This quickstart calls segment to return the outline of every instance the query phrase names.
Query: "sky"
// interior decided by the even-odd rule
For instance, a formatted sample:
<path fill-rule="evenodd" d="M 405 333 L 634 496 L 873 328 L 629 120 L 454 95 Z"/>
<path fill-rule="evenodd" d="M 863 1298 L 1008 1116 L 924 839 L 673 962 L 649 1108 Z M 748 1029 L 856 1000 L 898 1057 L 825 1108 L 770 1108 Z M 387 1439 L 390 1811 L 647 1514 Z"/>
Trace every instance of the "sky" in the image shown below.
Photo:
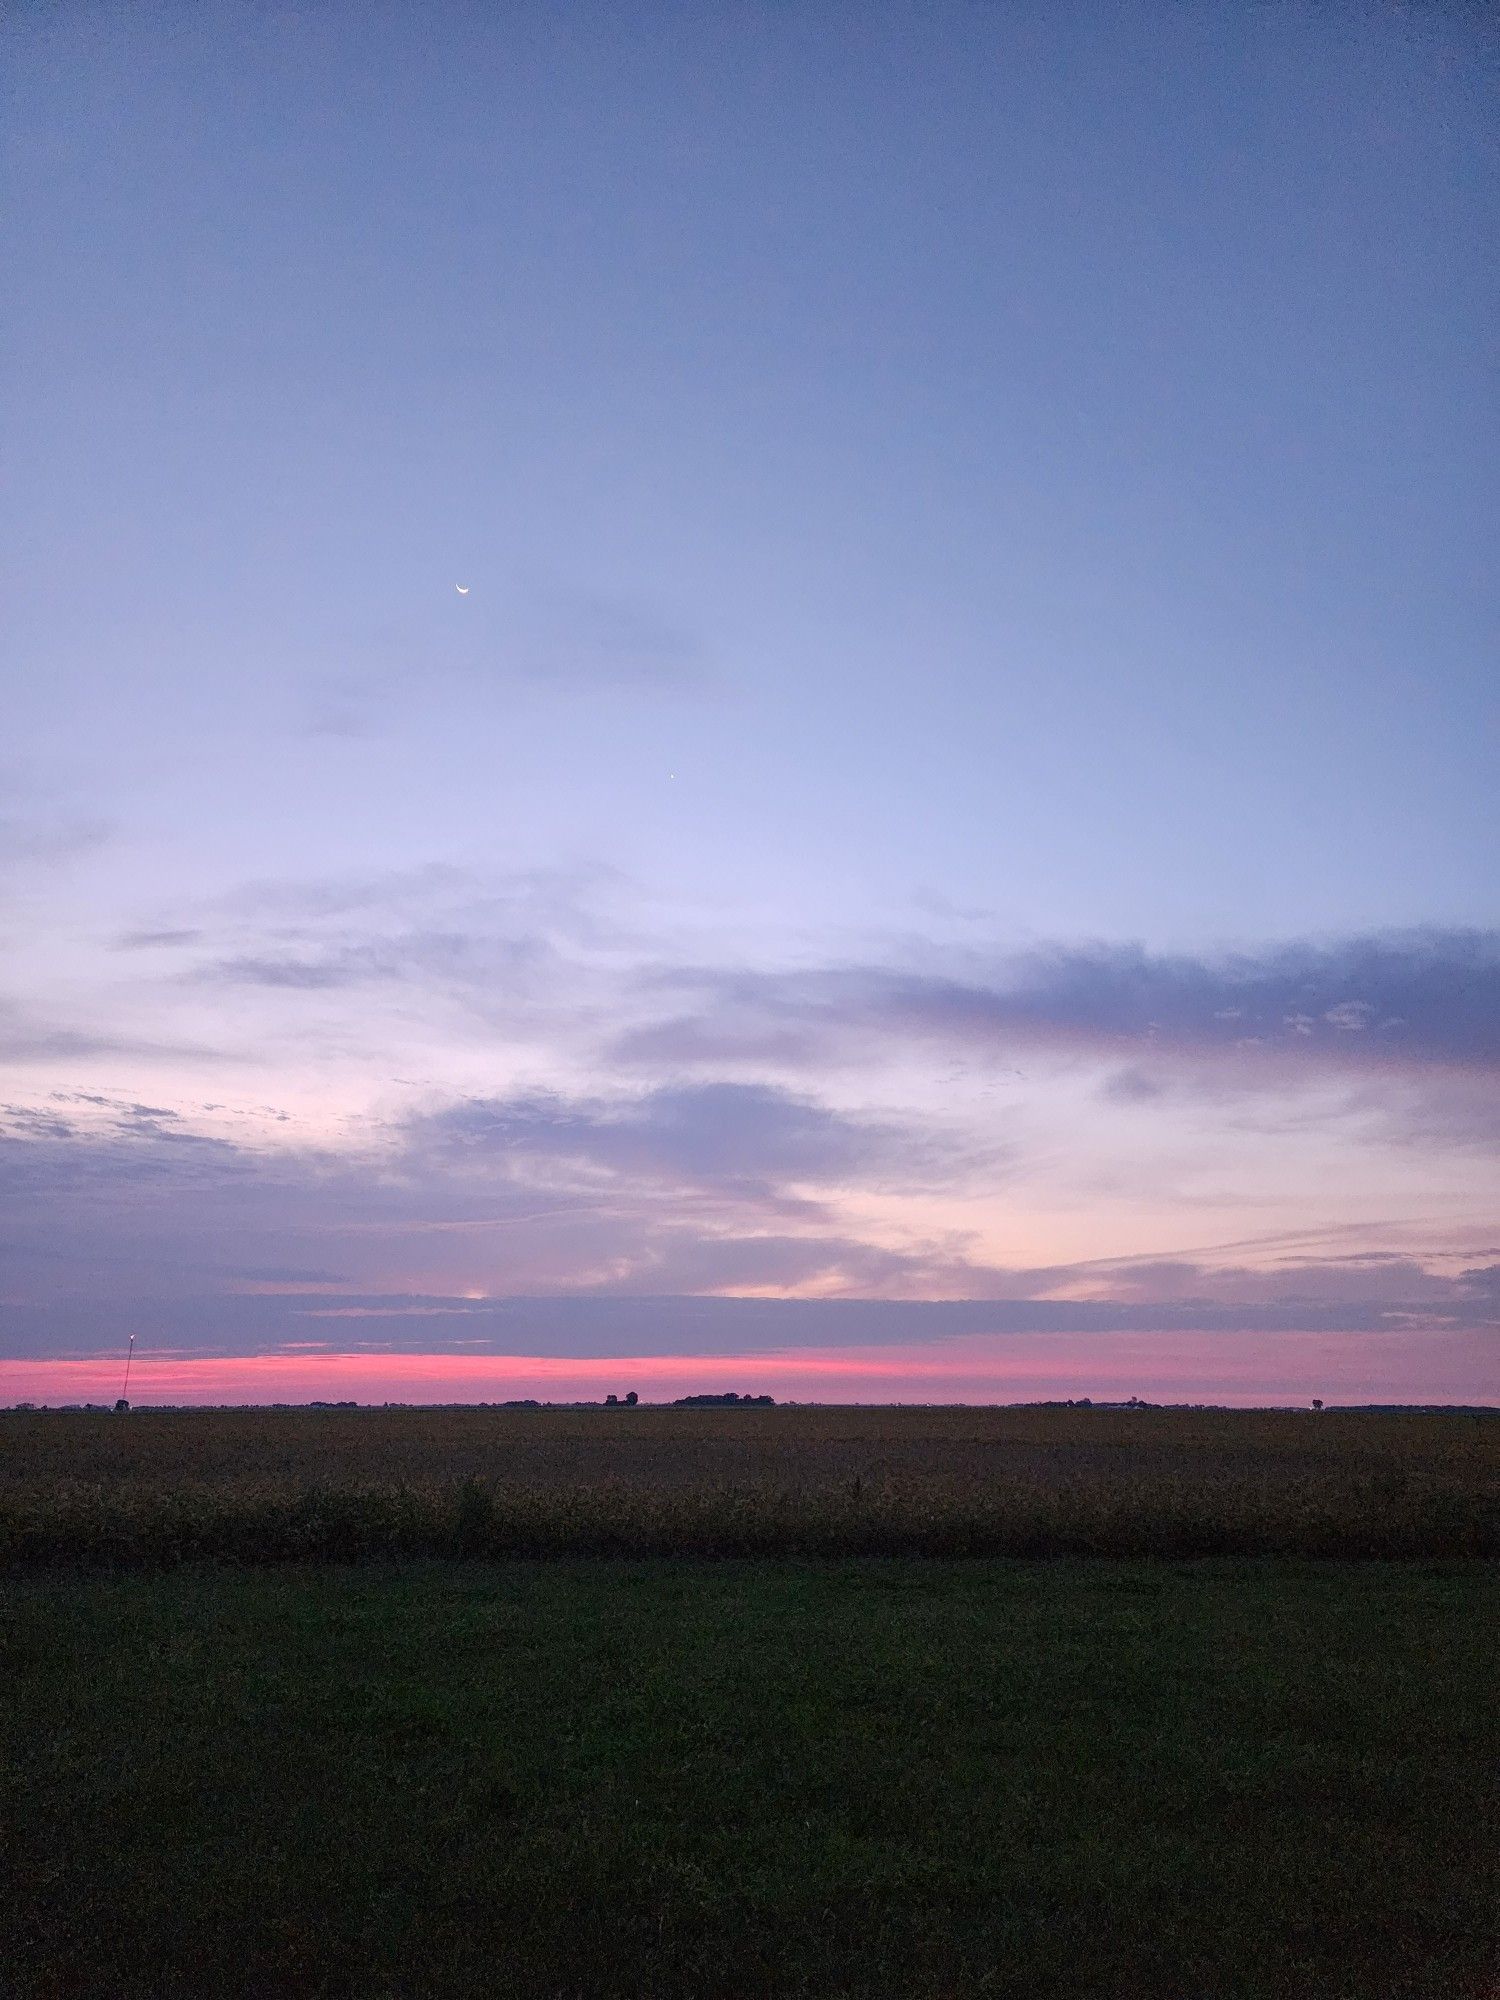
<path fill-rule="evenodd" d="M 155 6 L 6 10 L 3 389 L 8 477 L 0 494 L 0 1401 L 112 1399 L 132 1332 L 136 1400 L 502 1400 L 737 1387 L 798 1400 L 1500 1401 L 1500 840 L 1496 575 L 1500 33 L 1476 7 L 909 5 Z"/>

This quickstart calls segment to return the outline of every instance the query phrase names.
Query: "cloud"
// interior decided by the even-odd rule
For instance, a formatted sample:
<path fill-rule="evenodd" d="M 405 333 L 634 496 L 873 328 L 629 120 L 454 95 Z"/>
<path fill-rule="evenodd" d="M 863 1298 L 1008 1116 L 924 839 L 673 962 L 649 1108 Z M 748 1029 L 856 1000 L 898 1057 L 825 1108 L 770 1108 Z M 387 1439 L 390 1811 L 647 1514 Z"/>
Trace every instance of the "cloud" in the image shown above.
<path fill-rule="evenodd" d="M 215 1144 L 214 1140 L 185 1123 L 181 1113 L 173 1109 L 110 1096 L 102 1093 L 77 1091 L 53 1091 L 50 1096 L 54 1102 L 88 1107 L 95 1116 L 90 1130 L 131 1138 L 157 1140 L 173 1145 L 201 1146 Z"/>
<path fill-rule="evenodd" d="M 1272 1257 L 1265 1264 L 1211 1263 L 1200 1257 L 1137 1257 L 1034 1269 L 1015 1275 L 1032 1292 L 1107 1303 L 1216 1315 L 1246 1311 L 1257 1317 L 1269 1310 L 1284 1323 L 1324 1311 L 1354 1309 L 1374 1325 L 1387 1310 L 1487 1318 L 1485 1291 L 1468 1273 L 1453 1274 L 1434 1268 L 1409 1252 L 1381 1251 L 1342 1255 L 1291 1253 Z"/>
<path fill-rule="evenodd" d="M 721 1297 L 627 1293 L 467 1299 L 441 1293 L 203 1291 L 165 1298 L 122 1290 L 102 1311 L 94 1301 L 59 1297 L 20 1314 L 0 1304 L 0 1352 L 16 1356 L 94 1352 L 131 1328 L 181 1355 L 246 1354 L 297 1344 L 325 1331 L 342 1348 L 378 1345 L 413 1353 L 445 1353 L 484 1344 L 496 1354 L 622 1357 L 643 1354 L 744 1354 L 876 1346 L 941 1355 L 944 1344 L 977 1338 L 995 1342 L 999 1361 L 1006 1342 L 1039 1336 L 1061 1339 L 1194 1336 L 1232 1348 L 1246 1336 L 1280 1334 L 1317 1344 L 1320 1336 L 1425 1330 L 1434 1337 L 1459 1331 L 1493 1341 L 1498 1330 L 1494 1310 L 1465 1301 L 1425 1302 L 1409 1311 L 1358 1303 L 1203 1307 L 1015 1298 L 933 1299 Z"/>
<path fill-rule="evenodd" d="M 9 1281 L 2 1335 L 12 1353 L 64 1351 L 138 1322 L 189 1347 L 245 1352 L 322 1314 L 471 1323 L 514 1351 L 598 1352 L 601 1338 L 659 1351 L 703 1351 L 717 1340 L 748 1346 L 1020 1333 L 1374 1331 L 1396 1324 L 1500 1329 L 1493 1268 L 1369 1242 L 1343 1255 L 1292 1238 L 1214 1252 L 1017 1267 L 986 1261 L 962 1232 L 850 1225 L 848 1190 L 943 1188 L 973 1162 L 924 1125 L 851 1114 L 794 1091 L 717 1079 L 610 1096 L 537 1093 L 453 1099 L 386 1127 L 361 1149 L 270 1150 L 203 1133 L 169 1107 L 100 1091 L 57 1092 L 48 1107 L 14 1106 L 0 1117 L 0 1247 Z M 800 1300 L 724 1300 L 733 1293 L 810 1293 Z"/>
<path fill-rule="evenodd" d="M 557 868 L 482 875 L 468 870 L 436 865 L 381 875 L 246 883 L 217 902 L 192 935 L 217 950 L 178 975 L 183 985 L 209 984 L 315 992 L 399 984 L 422 986 L 467 999 L 486 1016 L 499 996 L 544 983 L 552 1000 L 579 977 L 581 957 L 639 947 L 642 940 L 613 914 L 621 883 L 614 871 L 600 867 Z"/>
<path fill-rule="evenodd" d="M 244 921 L 309 923 L 356 914 L 408 918 L 430 908 L 435 902 L 477 893 L 482 883 L 473 871 L 445 863 L 428 863 L 413 867 L 309 877 L 252 879 L 226 891 L 207 906 L 207 914 Z M 528 887 L 543 878 L 529 874 L 502 878 L 498 892 L 515 883 Z"/>
<path fill-rule="evenodd" d="M 558 1162 L 662 1185 L 730 1188 L 762 1196 L 788 1183 L 834 1184 L 904 1171 L 930 1178 L 938 1165 L 938 1148 L 931 1137 L 875 1120 L 844 1116 L 806 1097 L 766 1085 L 717 1081 L 661 1087 L 623 1100 L 567 1099 L 555 1095 L 465 1100 L 416 1123 L 411 1136 L 425 1150 L 508 1165 L 528 1159 Z"/>
<path fill-rule="evenodd" d="M 234 985 L 309 990 L 328 990 L 366 983 L 372 979 L 394 977 L 392 969 L 373 951 L 367 948 L 319 960 L 303 960 L 290 957 L 248 956 L 223 959 L 195 970 L 193 978 Z"/>
<path fill-rule="evenodd" d="M 543 937 L 476 935 L 460 931 L 415 930 L 394 938 L 302 947 L 300 951 L 237 955 L 208 961 L 182 974 L 183 982 L 320 991 L 405 983 L 476 997 L 516 990 L 541 972 L 562 970 L 558 954 Z"/>
<path fill-rule="evenodd" d="M 1351 1090 L 1346 1101 L 1349 1112 L 1364 1119 L 1371 1134 L 1392 1145 L 1488 1152 L 1500 1148 L 1500 1077 L 1488 1069 L 1469 1072 L 1457 1068 L 1383 1076 L 1378 1083 L 1363 1083 Z"/>
<path fill-rule="evenodd" d="M 171 949 L 190 946 L 200 941 L 205 934 L 199 928 L 176 928 L 154 929 L 147 928 L 123 932 L 113 941 L 112 949 L 119 951 L 135 951 Z"/>
<path fill-rule="evenodd" d="M 15 815 L 0 814 L 0 868 L 15 868 L 27 865 L 58 865 L 98 849 L 112 837 L 113 829 L 108 822 L 91 818 L 25 818 Z"/>
<path fill-rule="evenodd" d="M 1181 1093 L 1274 1091 L 1315 1073 L 1346 1086 L 1398 1093 L 1404 1079 L 1440 1093 L 1441 1073 L 1500 1081 L 1500 931 L 1422 930 L 1216 954 L 1153 953 L 1138 945 L 1051 946 L 1005 954 L 931 945 L 922 962 L 831 962 L 781 970 L 691 960 L 622 915 L 631 886 L 606 867 L 521 871 L 492 875 L 437 864 L 382 875 L 246 884 L 208 909 L 126 933 L 121 947 L 200 946 L 201 954 L 174 974 L 183 986 L 215 985 L 286 996 L 347 994 L 408 988 L 440 996 L 481 1025 L 552 1028 L 575 1048 L 595 1034 L 590 1058 L 599 1074 L 822 1076 L 935 1057 L 994 1074 L 1029 1058 L 1107 1067 L 1098 1092 L 1106 1102 L 1141 1104 Z M 1414 1127 L 1483 1126 L 1456 1104 L 1423 1113 L 1413 1104 Z"/>
<path fill-rule="evenodd" d="M 9 1270 L 46 1291 L 82 1287 L 106 1309 L 148 1270 L 162 1295 L 200 1286 L 205 1273 L 338 1268 L 354 1286 L 671 1291 L 804 1288 L 916 1295 L 974 1288 L 987 1278 L 961 1241 L 896 1232 L 891 1240 L 868 1241 L 841 1223 L 829 1198 L 846 1185 L 930 1185 L 955 1171 L 956 1158 L 927 1132 L 839 1113 L 810 1099 L 761 1087 L 721 1084 L 662 1089 L 611 1099 L 538 1094 L 456 1100 L 385 1128 L 361 1151 L 272 1151 L 202 1132 L 164 1108 L 92 1092 L 57 1093 L 59 1107 L 0 1121 L 0 1193 L 9 1222 L 5 1251 Z"/>
<path fill-rule="evenodd" d="M 777 973 L 666 968 L 654 975 L 662 998 L 686 997 L 689 1007 L 621 1033 L 612 1052 L 622 1062 L 759 1060 L 768 1048 L 809 1064 L 857 1060 L 874 1043 L 938 1044 L 1003 1058 L 1034 1049 L 1120 1058 L 1312 1061 L 1368 1069 L 1421 1063 L 1500 1071 L 1500 932 L 1435 930 L 1360 937 L 1325 945 L 1294 944 L 1219 956 L 1153 954 L 1138 946 L 1057 947 L 1013 955 L 965 976 L 876 965 L 847 965 Z"/>
<path fill-rule="evenodd" d="M 1166 1094 L 1167 1087 L 1163 1081 L 1148 1074 L 1137 1066 L 1117 1070 L 1106 1079 L 1098 1094 L 1106 1101 L 1125 1104 L 1149 1103 L 1159 1099 Z"/>
<path fill-rule="evenodd" d="M 97 1030 L 64 1027 L 11 1000 L 0 998 L 0 1062 L 17 1067 L 44 1066 L 103 1057 L 133 1060 L 187 1062 L 203 1065 L 239 1062 L 242 1058 L 233 1051 L 194 1041 L 170 1041 L 105 1029 Z"/>

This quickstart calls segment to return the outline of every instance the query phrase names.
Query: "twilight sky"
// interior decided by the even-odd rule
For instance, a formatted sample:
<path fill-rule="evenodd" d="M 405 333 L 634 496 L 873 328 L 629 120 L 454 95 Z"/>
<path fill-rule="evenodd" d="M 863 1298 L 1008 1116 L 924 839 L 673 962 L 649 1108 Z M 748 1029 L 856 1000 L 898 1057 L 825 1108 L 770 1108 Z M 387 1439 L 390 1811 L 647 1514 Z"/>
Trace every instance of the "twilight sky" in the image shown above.
<path fill-rule="evenodd" d="M 132 1329 L 140 1400 L 551 1395 L 735 1386 L 806 1399 L 1500 1400 L 1500 760 L 1496 724 L 1500 37 L 1482 8 L 889 5 L 233 7 L 138 4 L 6 11 L 4 645 L 0 795 L 0 1400 L 112 1397 Z"/>

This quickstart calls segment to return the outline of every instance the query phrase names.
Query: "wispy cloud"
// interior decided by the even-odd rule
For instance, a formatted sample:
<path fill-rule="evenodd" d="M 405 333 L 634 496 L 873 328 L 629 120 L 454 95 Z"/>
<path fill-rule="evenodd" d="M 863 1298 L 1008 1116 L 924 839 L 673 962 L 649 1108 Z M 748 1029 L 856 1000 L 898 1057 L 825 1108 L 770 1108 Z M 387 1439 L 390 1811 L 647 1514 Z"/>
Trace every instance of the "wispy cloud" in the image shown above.
<path fill-rule="evenodd" d="M 235 1064 L 244 1058 L 235 1050 L 185 1038 L 178 1040 L 107 1028 L 81 1028 L 59 1024 L 33 1009 L 0 997 L 0 1062 L 16 1067 L 43 1068 L 104 1058 L 152 1062 L 191 1063 L 199 1065 Z"/>
<path fill-rule="evenodd" d="M 32 817 L 0 813 L 0 869 L 14 869 L 29 865 L 48 866 L 61 864 L 99 849 L 110 839 L 114 830 L 108 822 L 96 818 Z"/>
<path fill-rule="evenodd" d="M 191 946 L 200 941 L 204 934 L 196 927 L 184 928 L 146 928 L 125 931 L 112 941 L 112 948 L 119 951 L 145 951 L 178 949 Z"/>

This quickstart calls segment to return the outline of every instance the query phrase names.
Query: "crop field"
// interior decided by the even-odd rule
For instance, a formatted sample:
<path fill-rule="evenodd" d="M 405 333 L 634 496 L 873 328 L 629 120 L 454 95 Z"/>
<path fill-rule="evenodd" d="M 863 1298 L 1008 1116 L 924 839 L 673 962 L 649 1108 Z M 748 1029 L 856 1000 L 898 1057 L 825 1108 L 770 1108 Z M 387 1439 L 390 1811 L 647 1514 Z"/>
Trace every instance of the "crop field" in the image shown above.
<path fill-rule="evenodd" d="M 407 1556 L 733 1555 L 1044 1555 L 1464 1558 L 1500 1553 L 1500 1419 L 1482 1415 L 1029 1408 L 641 1407 L 56 1412 L 0 1413 L 0 1568 L 96 1559 L 117 1563 L 216 1558 L 243 1562 Z"/>
<path fill-rule="evenodd" d="M 0 1993 L 18 2000 L 155 2000 L 162 1995 L 392 2000 L 516 1995 L 551 2000 L 1494 2000 L 1500 1716 L 1492 1695 L 1500 1606 L 1494 1562 L 1499 1427 L 1491 1417 L 1062 1409 L 636 1408 L 4 1413 L 0 1445 Z"/>

